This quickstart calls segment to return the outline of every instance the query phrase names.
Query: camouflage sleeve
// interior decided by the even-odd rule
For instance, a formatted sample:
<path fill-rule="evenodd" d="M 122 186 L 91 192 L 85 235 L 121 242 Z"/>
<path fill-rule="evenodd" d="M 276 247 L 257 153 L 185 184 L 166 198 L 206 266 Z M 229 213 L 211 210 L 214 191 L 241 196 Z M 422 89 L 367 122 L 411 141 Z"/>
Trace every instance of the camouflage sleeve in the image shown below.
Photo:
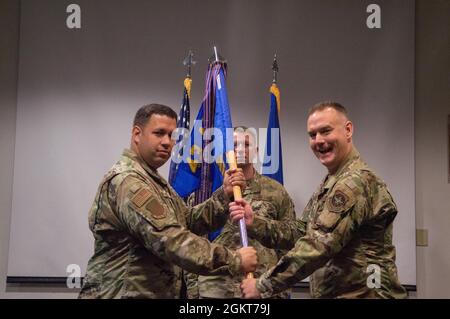
<path fill-rule="evenodd" d="M 304 222 L 298 219 L 278 220 L 274 220 L 261 216 L 255 216 L 252 226 L 248 227 L 248 234 L 253 238 L 255 238 L 268 248 L 281 249 L 292 249 L 298 239 L 304 235 L 306 226 Z"/>
<path fill-rule="evenodd" d="M 239 273 L 241 263 L 239 254 L 220 245 L 210 243 L 207 239 L 194 235 L 177 221 L 175 213 L 169 209 L 155 197 L 152 190 L 145 182 L 134 176 L 127 176 L 118 187 L 117 195 L 113 200 L 123 228 L 138 240 L 152 253 L 164 260 L 174 264 L 190 272 L 201 274 L 230 274 L 235 275 Z"/>
<path fill-rule="evenodd" d="M 281 222 L 290 222 L 295 220 L 296 216 L 294 204 L 291 198 L 287 192 L 283 189 L 278 196 L 281 198 L 277 201 L 279 202 L 277 209 L 278 211 L 277 216 L 277 220 Z"/>
<path fill-rule="evenodd" d="M 260 277 L 257 282 L 257 287 L 264 299 L 284 290 L 307 277 L 317 269 L 323 266 L 330 259 L 339 252 L 351 239 L 362 223 L 367 213 L 367 202 L 363 196 L 361 196 L 343 183 L 339 183 L 333 190 L 327 199 L 323 209 L 311 222 L 311 226 L 307 229 L 306 234 L 297 241 L 293 249 L 283 256 L 276 266 L 271 269 Z"/>
<path fill-rule="evenodd" d="M 300 230 L 304 229 L 305 224 L 296 221 L 296 215 L 294 203 L 289 195 L 286 190 L 282 188 L 280 204 L 278 209 L 277 220 L 282 224 L 293 224 L 294 228 L 293 229 L 297 234 L 291 235 L 292 239 L 288 241 L 293 245 L 286 246 L 282 241 L 286 237 L 284 232 L 281 233 L 282 237 L 277 240 L 281 242 L 281 245 L 277 244 L 274 248 L 276 252 L 279 259 L 286 254 L 288 250 L 292 248 L 296 241 L 300 237 L 305 233 Z"/>
<path fill-rule="evenodd" d="M 395 203 L 385 183 L 378 178 L 373 172 L 369 171 L 364 171 L 360 174 L 362 175 L 362 180 L 366 181 L 369 191 L 370 196 L 372 200 L 372 205 L 373 207 L 368 218 L 375 220 L 384 220 L 386 225 L 392 223 L 396 216 L 398 211 Z M 355 181 L 349 181 L 347 184 L 351 187 L 356 187 Z"/>
<path fill-rule="evenodd" d="M 189 230 L 198 235 L 205 235 L 224 226 L 228 219 L 228 208 L 229 200 L 221 186 L 220 188 L 215 191 L 211 197 L 202 203 L 189 208 L 186 213 L 186 219 Z"/>
<path fill-rule="evenodd" d="M 299 238 L 305 234 L 306 224 L 302 220 L 297 220 L 293 201 L 285 191 L 281 193 L 281 199 L 278 205 L 278 219 L 272 219 L 256 214 L 252 226 L 248 227 L 248 232 L 249 236 L 258 240 L 265 246 L 269 248 L 273 248 L 279 250 L 291 249 Z"/>
<path fill-rule="evenodd" d="M 183 274 L 185 283 L 186 285 L 186 295 L 188 299 L 198 299 L 200 298 L 198 280 L 199 275 L 192 273 L 188 272 L 184 272 Z"/>

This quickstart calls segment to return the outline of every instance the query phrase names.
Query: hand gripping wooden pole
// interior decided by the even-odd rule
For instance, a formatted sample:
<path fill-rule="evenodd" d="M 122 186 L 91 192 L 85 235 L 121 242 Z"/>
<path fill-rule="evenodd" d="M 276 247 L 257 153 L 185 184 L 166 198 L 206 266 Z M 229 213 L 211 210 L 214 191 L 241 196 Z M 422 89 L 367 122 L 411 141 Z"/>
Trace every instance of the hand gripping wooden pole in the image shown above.
<path fill-rule="evenodd" d="M 239 220 L 239 227 L 241 242 L 243 247 L 248 247 L 248 239 L 245 221 L 243 217 L 242 219 Z M 226 156 L 228 164 L 230 169 L 237 169 L 237 166 L 235 154 L 233 150 L 226 152 Z M 242 199 L 242 195 L 241 188 L 238 186 L 233 186 L 233 192 L 234 198 L 235 200 L 240 199 Z M 251 272 L 246 274 L 246 278 L 253 278 L 253 272 L 252 274 Z"/>

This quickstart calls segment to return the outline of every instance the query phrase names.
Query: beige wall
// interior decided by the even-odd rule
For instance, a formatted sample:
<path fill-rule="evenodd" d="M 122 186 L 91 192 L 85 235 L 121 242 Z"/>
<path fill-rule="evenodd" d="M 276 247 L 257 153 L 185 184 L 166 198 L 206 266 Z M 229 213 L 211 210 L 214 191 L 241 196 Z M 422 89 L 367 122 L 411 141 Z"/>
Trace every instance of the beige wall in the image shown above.
<path fill-rule="evenodd" d="M 450 251 L 448 247 L 450 242 L 450 183 L 448 183 L 448 155 L 447 118 L 450 113 L 450 32 L 449 28 L 450 14 L 450 1 L 446 0 L 422 1 L 416 3 L 416 70 L 415 103 L 416 209 L 416 228 L 428 229 L 428 247 L 417 247 L 417 286 L 419 298 L 450 298 Z"/>
<path fill-rule="evenodd" d="M 14 154 L 15 124 L 15 117 L 17 89 L 17 79 L 19 11 L 19 1 L 0 1 L 0 177 L 0 270 L 0 297 L 5 290 L 5 280 L 7 265 L 9 238 L 9 232 L 11 212 L 12 186 Z"/>
<path fill-rule="evenodd" d="M 448 182 L 447 117 L 450 113 L 450 94 L 449 85 L 450 63 L 450 31 L 448 25 L 450 18 L 450 2 L 446 0 L 432 1 L 418 0 L 416 8 L 416 87 L 415 116 L 416 180 L 416 227 L 428 229 L 429 235 L 429 247 L 417 247 L 417 285 L 419 298 L 450 298 L 450 276 L 446 273 L 450 267 L 450 252 L 448 248 L 450 241 L 450 186 Z M 55 287 L 23 286 L 5 287 L 6 278 L 9 238 L 9 229 L 11 214 L 11 194 L 13 175 L 16 106 L 19 21 L 19 0 L 0 0 L 0 185 L 0 298 L 72 298 L 76 293 Z"/>
<path fill-rule="evenodd" d="M 0 0 L 0 178 L 0 274 L 0 298 L 66 298 L 75 297 L 76 293 L 56 287 L 22 286 L 13 286 L 6 288 L 6 276 L 7 268 L 11 212 L 15 133 L 17 94 L 18 54 L 19 24 L 19 19 L 20 5 L 18 0 Z"/>

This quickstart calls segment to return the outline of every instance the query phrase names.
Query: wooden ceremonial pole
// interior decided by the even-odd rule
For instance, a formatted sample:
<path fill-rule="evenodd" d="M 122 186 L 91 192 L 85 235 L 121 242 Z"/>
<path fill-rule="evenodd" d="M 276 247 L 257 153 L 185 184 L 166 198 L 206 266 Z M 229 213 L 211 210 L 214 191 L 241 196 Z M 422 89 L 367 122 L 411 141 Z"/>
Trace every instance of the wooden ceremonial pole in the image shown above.
<path fill-rule="evenodd" d="M 243 247 L 248 247 L 248 239 L 245 221 L 244 218 L 239 220 L 239 226 L 241 241 Z M 234 151 L 235 150 L 231 150 L 226 152 L 226 159 L 230 169 L 234 170 L 237 169 L 236 157 Z M 242 199 L 242 195 L 241 188 L 238 186 L 233 186 L 233 192 L 234 198 L 235 200 L 240 199 Z M 215 58 L 216 62 L 219 62 L 219 58 L 218 56 L 217 49 L 214 45 L 214 50 Z M 247 273 L 245 278 L 254 278 L 253 273 Z"/>
<path fill-rule="evenodd" d="M 243 217 L 242 219 L 239 220 L 239 226 L 241 242 L 243 247 L 248 247 L 248 239 L 245 221 Z M 233 150 L 226 152 L 226 156 L 228 164 L 230 169 L 237 169 L 236 159 L 235 154 Z M 241 188 L 238 186 L 233 186 L 233 192 L 234 198 L 235 200 L 239 199 L 242 199 L 242 195 Z M 252 274 L 251 272 L 246 274 L 246 278 L 253 278 L 253 272 Z"/>

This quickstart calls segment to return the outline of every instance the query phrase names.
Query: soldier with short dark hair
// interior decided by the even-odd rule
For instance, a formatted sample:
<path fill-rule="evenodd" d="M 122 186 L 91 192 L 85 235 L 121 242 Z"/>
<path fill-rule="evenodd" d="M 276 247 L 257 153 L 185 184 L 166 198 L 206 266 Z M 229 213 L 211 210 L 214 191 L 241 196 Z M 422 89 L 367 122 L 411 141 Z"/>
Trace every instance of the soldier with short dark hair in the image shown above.
<path fill-rule="evenodd" d="M 245 187 L 245 180 L 241 170 L 229 171 L 225 174 L 223 186 L 216 191 L 208 201 L 189 209 L 162 176 L 157 171 L 170 157 L 174 142 L 170 137 L 176 126 L 177 114 L 169 107 L 157 104 L 143 106 L 137 113 L 133 123 L 131 142 L 131 148 L 124 151 L 121 158 L 105 175 L 99 186 L 98 191 L 89 214 L 89 225 L 95 239 L 95 252 L 89 261 L 85 278 L 79 297 L 84 298 L 175 298 L 180 297 L 181 269 L 200 274 L 236 274 L 254 271 L 257 263 L 256 251 L 250 247 L 234 251 L 217 244 L 211 244 L 204 238 L 197 236 L 223 226 L 228 218 L 228 205 L 233 186 Z"/>
<path fill-rule="evenodd" d="M 231 216 L 235 221 L 245 216 L 249 234 L 257 236 L 266 246 L 291 249 L 274 267 L 257 279 L 245 279 L 241 286 L 245 298 L 269 297 L 289 287 L 311 275 L 310 280 L 311 295 L 315 298 L 406 298 L 405 289 L 399 284 L 395 259 L 395 248 L 392 242 L 393 222 L 398 210 L 386 185 L 364 162 L 352 142 L 353 126 L 344 107 L 337 102 L 323 102 L 313 107 L 309 113 L 307 124 L 310 145 L 313 152 L 329 172 L 308 203 L 300 220 L 289 224 L 268 220 L 253 213 L 250 206 L 244 201 L 230 204 Z"/>

